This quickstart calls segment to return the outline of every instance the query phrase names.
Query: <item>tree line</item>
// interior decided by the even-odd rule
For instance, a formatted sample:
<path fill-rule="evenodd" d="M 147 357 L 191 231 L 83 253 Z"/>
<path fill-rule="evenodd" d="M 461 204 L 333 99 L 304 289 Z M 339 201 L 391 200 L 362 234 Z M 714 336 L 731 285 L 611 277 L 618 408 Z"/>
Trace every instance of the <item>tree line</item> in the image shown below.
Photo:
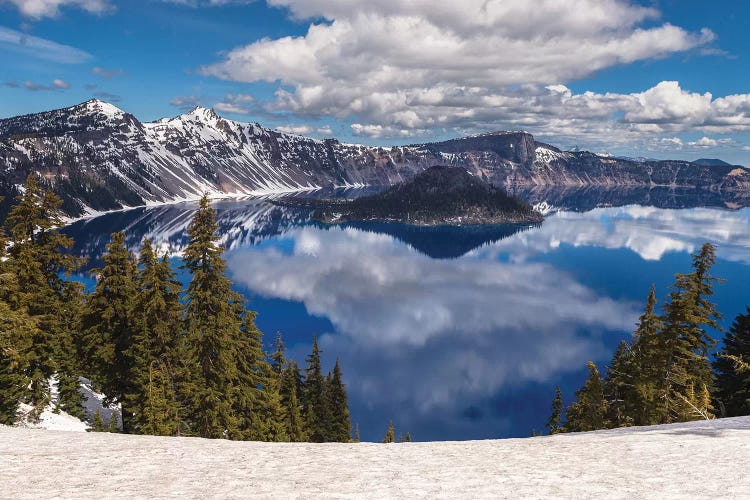
<path fill-rule="evenodd" d="M 584 431 L 631 426 L 654 425 L 750 414 L 750 309 L 738 316 L 724 338 L 723 347 L 713 362 L 709 357 L 717 342 L 709 335 L 709 329 L 721 331 L 721 316 L 711 298 L 714 293 L 714 285 L 720 280 L 710 274 L 715 261 L 715 247 L 707 242 L 692 258 L 692 273 L 676 274 L 661 314 L 657 313 L 655 287 L 651 287 L 643 313 L 640 317 L 631 342 L 621 341 L 603 376 L 594 362 L 588 362 L 588 378 L 575 395 L 574 403 L 565 408 L 559 386 L 552 403 L 552 413 L 547 423 L 550 433 Z"/>
<path fill-rule="evenodd" d="M 59 231 L 63 224 L 60 198 L 43 188 L 33 174 L 5 220 L 5 231 L 0 231 L 0 423 L 12 425 L 19 419 L 21 402 L 33 408 L 24 418 L 35 419 L 53 402 L 50 381 L 55 379 L 58 391 L 54 409 L 85 419 L 80 377 L 87 377 L 104 396 L 107 405 L 118 405 L 123 433 L 271 441 L 351 441 L 351 424 L 346 392 L 338 359 L 331 372 L 324 373 L 316 337 L 304 369 L 288 357 L 280 332 L 275 339 L 273 353 L 265 352 L 262 334 L 255 324 L 256 313 L 249 310 L 243 297 L 233 290 L 218 241 L 215 213 L 204 196 L 188 229 L 189 240 L 179 267 L 190 277 L 186 289 L 179 282 L 168 255 L 160 255 L 146 238 L 136 258 L 126 247 L 124 232 L 112 234 L 100 269 L 93 270 L 97 280 L 92 292 L 86 293 L 83 284 L 70 278 L 85 261 L 68 253 L 74 241 Z M 100 415 L 94 415 L 97 430 L 105 428 Z"/>

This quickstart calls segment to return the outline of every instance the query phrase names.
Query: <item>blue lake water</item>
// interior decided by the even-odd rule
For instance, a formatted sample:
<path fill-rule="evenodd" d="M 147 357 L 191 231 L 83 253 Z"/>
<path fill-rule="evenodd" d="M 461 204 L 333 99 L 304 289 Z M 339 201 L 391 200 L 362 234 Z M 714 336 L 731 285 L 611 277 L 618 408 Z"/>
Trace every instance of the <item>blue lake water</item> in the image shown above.
<path fill-rule="evenodd" d="M 363 440 L 381 440 L 391 419 L 398 433 L 410 432 L 416 440 L 455 440 L 521 436 L 543 430 L 556 384 L 562 387 L 566 405 L 585 378 L 585 363 L 591 359 L 603 368 L 621 339 L 628 339 L 652 282 L 663 300 L 675 273 L 690 270 L 690 254 L 707 241 L 717 245 L 718 262 L 713 273 L 727 281 L 717 287 L 716 300 L 727 324 L 750 303 L 750 208 L 731 210 L 720 206 L 684 208 L 685 198 L 664 208 L 636 205 L 597 207 L 588 202 L 561 207 L 538 226 L 459 227 L 426 229 L 396 224 L 360 224 L 343 227 L 324 227 L 309 221 L 309 211 L 277 207 L 262 199 L 215 202 L 231 278 L 259 314 L 258 323 L 269 345 L 276 331 L 281 330 L 293 357 L 302 363 L 314 334 L 318 334 L 327 368 L 339 357 L 349 393 L 353 424 L 358 422 Z M 170 251 L 178 261 L 195 204 L 188 203 L 108 214 L 71 225 L 65 230 L 77 240 L 75 250 L 96 265 L 112 231 L 127 230 L 129 246 L 136 251 L 142 237 L 150 237 L 162 251 Z"/>

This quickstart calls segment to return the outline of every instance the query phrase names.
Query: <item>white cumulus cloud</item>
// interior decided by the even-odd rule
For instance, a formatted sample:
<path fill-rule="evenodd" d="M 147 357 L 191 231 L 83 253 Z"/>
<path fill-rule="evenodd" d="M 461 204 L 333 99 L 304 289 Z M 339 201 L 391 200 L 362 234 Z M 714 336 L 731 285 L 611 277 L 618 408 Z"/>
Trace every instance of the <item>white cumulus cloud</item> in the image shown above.
<path fill-rule="evenodd" d="M 726 121 L 736 118 L 736 109 L 743 102 L 718 102 L 712 114 L 705 113 L 706 95 L 675 95 L 676 88 L 655 87 L 650 94 L 573 94 L 560 83 L 582 78 L 608 67 L 662 57 L 710 44 L 716 37 L 708 28 L 695 33 L 671 24 L 658 22 L 659 11 L 624 0 L 541 0 L 533 3 L 504 0 L 469 0 L 462 2 L 435 2 L 424 0 L 269 0 L 271 5 L 286 8 L 295 19 L 312 21 L 305 35 L 265 38 L 225 53 L 220 61 L 200 68 L 200 73 L 232 81 L 280 84 L 274 100 L 266 105 L 269 111 L 292 112 L 302 116 L 356 117 L 353 134 L 374 137 L 422 135 L 427 130 L 474 127 L 479 129 L 524 128 L 542 134 L 603 136 L 616 129 L 628 129 L 634 134 L 644 134 L 646 124 L 682 119 L 693 123 L 703 121 L 705 126 L 721 126 L 722 120 L 710 120 L 718 114 Z M 624 113 L 629 126 L 616 123 Z"/>

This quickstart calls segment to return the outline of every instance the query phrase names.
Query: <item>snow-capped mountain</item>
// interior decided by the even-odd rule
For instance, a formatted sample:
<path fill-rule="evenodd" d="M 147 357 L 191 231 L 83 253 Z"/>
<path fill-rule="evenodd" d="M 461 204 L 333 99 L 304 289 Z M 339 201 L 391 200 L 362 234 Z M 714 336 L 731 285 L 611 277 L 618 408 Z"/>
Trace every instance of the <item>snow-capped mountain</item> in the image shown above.
<path fill-rule="evenodd" d="M 733 167 L 709 167 L 678 161 L 640 163 L 582 152 L 566 152 L 534 140 L 532 135 L 522 132 L 500 132 L 433 143 L 389 148 L 344 144 L 334 139 L 317 140 L 222 118 L 212 110 L 200 107 L 178 117 L 145 123 L 109 103 L 93 100 L 72 107 L 0 120 L 0 196 L 13 197 L 30 171 L 38 171 L 64 200 L 64 210 L 71 216 L 132 206 L 198 198 L 205 192 L 216 196 L 282 192 L 334 186 L 375 185 L 387 186 L 410 178 L 434 164 L 461 166 L 495 184 L 508 187 L 527 186 L 646 186 L 659 185 L 708 188 L 714 190 L 750 189 L 750 170 Z"/>

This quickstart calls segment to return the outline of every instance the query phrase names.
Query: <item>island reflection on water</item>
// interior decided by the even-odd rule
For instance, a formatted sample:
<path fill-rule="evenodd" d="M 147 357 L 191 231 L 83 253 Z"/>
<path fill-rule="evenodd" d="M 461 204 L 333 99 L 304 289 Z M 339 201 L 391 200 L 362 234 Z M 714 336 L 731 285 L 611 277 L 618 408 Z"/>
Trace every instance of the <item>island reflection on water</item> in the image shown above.
<path fill-rule="evenodd" d="M 365 223 L 329 228 L 311 222 L 309 211 L 279 207 L 260 199 L 216 202 L 217 215 L 231 277 L 259 314 L 258 322 L 269 344 L 275 330 L 282 330 L 293 358 L 304 360 L 313 333 L 318 333 L 328 367 L 339 357 L 349 392 L 353 422 L 358 422 L 363 439 L 380 440 L 390 419 L 401 432 L 410 431 L 417 440 L 466 439 L 527 435 L 543 429 L 556 384 L 562 387 L 567 404 L 583 379 L 585 361 L 606 362 L 619 341 L 628 338 L 652 282 L 663 298 L 675 272 L 689 269 L 691 253 L 707 240 L 718 245 L 715 274 L 726 279 L 715 297 L 727 323 L 750 302 L 750 210 L 718 208 L 660 208 L 636 205 L 588 209 L 565 205 L 564 198 L 556 198 L 558 208 L 541 226 L 493 226 L 481 228 L 415 228 L 399 224 Z M 187 241 L 185 231 L 196 205 L 188 203 L 114 213 L 71 225 L 65 230 L 76 239 L 75 252 L 88 256 L 95 267 L 112 231 L 126 230 L 133 251 L 145 236 L 177 259 Z"/>

